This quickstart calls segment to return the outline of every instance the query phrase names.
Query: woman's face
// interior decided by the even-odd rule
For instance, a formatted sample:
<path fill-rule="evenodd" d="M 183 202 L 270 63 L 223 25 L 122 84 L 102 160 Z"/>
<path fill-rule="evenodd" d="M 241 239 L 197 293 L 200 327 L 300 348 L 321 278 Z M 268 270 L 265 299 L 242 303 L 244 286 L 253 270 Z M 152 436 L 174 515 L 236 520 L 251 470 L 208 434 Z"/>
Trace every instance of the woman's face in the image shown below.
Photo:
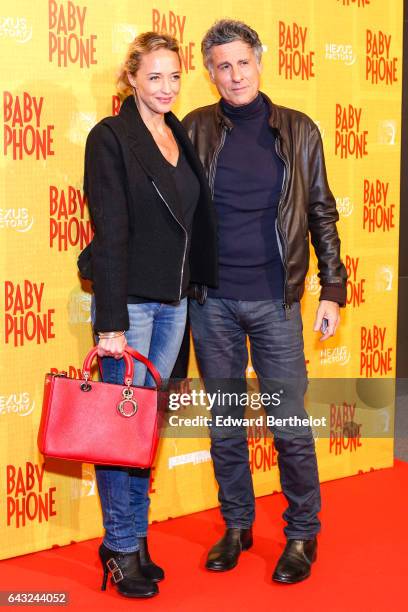
<path fill-rule="evenodd" d="M 177 53 L 166 49 L 159 49 L 144 55 L 143 55 L 139 69 L 135 75 L 128 74 L 129 81 L 136 90 L 137 99 L 141 110 L 147 111 L 151 114 L 162 114 L 169 111 L 180 89 L 181 66 Z"/>

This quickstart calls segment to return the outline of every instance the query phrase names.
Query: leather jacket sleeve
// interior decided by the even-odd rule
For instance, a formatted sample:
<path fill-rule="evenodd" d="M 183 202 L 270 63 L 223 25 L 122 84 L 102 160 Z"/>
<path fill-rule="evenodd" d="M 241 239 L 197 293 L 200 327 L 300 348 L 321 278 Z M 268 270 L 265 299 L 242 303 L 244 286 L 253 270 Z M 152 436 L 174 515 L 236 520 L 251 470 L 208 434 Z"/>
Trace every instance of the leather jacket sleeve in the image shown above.
<path fill-rule="evenodd" d="M 93 290 L 95 295 L 96 313 L 95 330 L 100 331 L 127 330 L 129 326 L 127 306 L 128 227 L 128 211 L 126 191 L 126 175 L 119 143 L 110 127 L 98 123 L 91 131 L 87 139 L 85 155 L 85 188 L 91 214 L 95 229 L 95 234 L 91 244 Z"/>
<path fill-rule="evenodd" d="M 310 135 L 309 144 L 310 179 L 309 190 L 310 197 L 309 202 L 308 223 L 312 242 L 318 260 L 319 276 L 321 287 L 320 300 L 328 300 L 337 302 L 341 306 L 346 306 L 347 292 L 346 286 L 347 274 L 345 267 L 340 258 L 340 241 L 336 226 L 339 217 L 336 207 L 336 203 L 328 184 L 322 142 L 318 128 L 314 127 Z"/>

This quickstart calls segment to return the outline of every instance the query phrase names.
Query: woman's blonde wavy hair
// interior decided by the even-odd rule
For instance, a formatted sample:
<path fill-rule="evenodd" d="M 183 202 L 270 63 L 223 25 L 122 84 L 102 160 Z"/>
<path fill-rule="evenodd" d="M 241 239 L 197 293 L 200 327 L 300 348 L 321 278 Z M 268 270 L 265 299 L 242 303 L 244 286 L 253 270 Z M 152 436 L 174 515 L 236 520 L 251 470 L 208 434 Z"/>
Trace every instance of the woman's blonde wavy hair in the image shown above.
<path fill-rule="evenodd" d="M 132 93 L 133 89 L 128 79 L 127 72 L 134 76 L 140 67 L 141 61 L 143 56 L 159 49 L 167 49 L 176 53 L 180 60 L 179 51 L 179 44 L 176 38 L 164 33 L 146 32 L 140 34 L 130 43 L 126 57 L 120 69 L 116 83 L 118 93 L 122 98 Z"/>

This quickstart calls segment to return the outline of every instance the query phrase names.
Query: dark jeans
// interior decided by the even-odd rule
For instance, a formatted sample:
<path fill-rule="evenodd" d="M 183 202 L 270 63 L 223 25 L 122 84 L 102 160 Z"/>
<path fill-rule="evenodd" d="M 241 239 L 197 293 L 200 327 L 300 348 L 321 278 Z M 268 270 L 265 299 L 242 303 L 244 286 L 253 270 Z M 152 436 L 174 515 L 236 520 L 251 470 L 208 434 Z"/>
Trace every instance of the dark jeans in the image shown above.
<path fill-rule="evenodd" d="M 252 363 L 260 384 L 260 391 L 269 393 L 282 391 L 280 406 L 265 408 L 266 412 L 278 418 L 296 416 L 302 419 L 308 416 L 304 408 L 304 394 L 307 388 L 307 377 L 305 364 L 300 305 L 295 303 L 286 317 L 281 301 L 246 301 L 216 298 L 208 298 L 202 307 L 194 299 L 190 304 L 190 319 L 197 358 L 207 391 L 246 392 L 245 372 L 248 362 L 247 337 L 249 337 Z M 274 437 L 274 442 L 277 450 L 282 490 L 288 502 L 288 507 L 282 516 L 288 524 L 283 528 L 287 538 L 306 539 L 314 537 L 320 530 L 320 522 L 317 515 L 320 510 L 320 489 L 314 441 L 310 427 L 270 427 Z M 216 477 L 219 487 L 219 499 L 223 516 L 228 527 L 248 528 L 253 523 L 255 515 L 255 503 L 252 479 L 250 471 L 246 432 L 237 430 L 227 432 L 225 428 L 211 427 L 211 452 Z M 245 407 L 238 405 L 230 407 L 215 404 L 212 411 L 213 424 L 217 415 L 233 414 L 236 418 L 244 415 Z"/>

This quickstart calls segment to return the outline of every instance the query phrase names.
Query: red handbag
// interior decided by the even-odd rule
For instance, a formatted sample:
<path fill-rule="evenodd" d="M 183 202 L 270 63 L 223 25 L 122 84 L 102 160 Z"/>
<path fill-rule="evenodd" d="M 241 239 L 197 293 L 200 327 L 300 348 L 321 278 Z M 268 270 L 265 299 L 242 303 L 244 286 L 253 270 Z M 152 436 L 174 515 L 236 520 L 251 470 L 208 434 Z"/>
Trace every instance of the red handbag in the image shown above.
<path fill-rule="evenodd" d="M 85 357 L 82 372 L 83 379 L 70 379 L 65 373 L 47 374 L 45 378 L 42 413 L 38 437 L 38 446 L 41 453 L 46 456 L 90 463 L 146 468 L 152 465 L 158 441 L 158 400 L 161 378 L 155 366 L 145 357 L 130 347 L 126 347 L 123 356 L 125 363 L 125 373 L 123 386 L 90 380 L 90 368 L 98 349 L 94 346 Z M 132 357 L 144 363 L 155 380 L 156 388 L 132 386 L 134 365 Z"/>

